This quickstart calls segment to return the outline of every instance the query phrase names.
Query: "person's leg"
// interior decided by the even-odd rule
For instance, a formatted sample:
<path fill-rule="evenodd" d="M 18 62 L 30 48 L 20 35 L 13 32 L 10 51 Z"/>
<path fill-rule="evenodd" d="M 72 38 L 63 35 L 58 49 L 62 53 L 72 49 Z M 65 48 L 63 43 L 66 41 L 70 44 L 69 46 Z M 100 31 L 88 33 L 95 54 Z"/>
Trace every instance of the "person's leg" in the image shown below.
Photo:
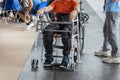
<path fill-rule="evenodd" d="M 63 59 L 61 65 L 66 66 L 66 68 L 69 62 L 69 56 L 71 49 L 71 36 L 70 32 L 67 31 L 71 31 L 71 26 L 69 25 L 65 25 L 63 29 L 64 30 L 67 32 L 62 33 L 62 37 L 63 49 Z M 63 27 L 63 26 L 62 25 L 62 27 Z"/>
<path fill-rule="evenodd" d="M 105 21 L 103 29 L 104 39 L 103 44 L 102 51 L 108 51 L 109 50 L 108 45 L 109 47 L 108 37 L 108 33 L 109 35 L 108 31 L 106 19 L 105 20 Z"/>
<path fill-rule="evenodd" d="M 62 34 L 62 42 L 64 46 L 63 50 L 63 54 L 64 56 L 68 56 L 70 52 L 71 48 L 71 36 L 70 32 L 66 32 L 71 30 L 71 27 L 70 29 L 71 26 L 64 26 L 63 30 L 67 31 L 63 33 Z"/>
<path fill-rule="evenodd" d="M 30 16 L 29 15 L 25 16 L 24 14 L 18 13 L 18 16 L 25 22 L 27 26 L 26 25 L 26 30 L 29 30 L 35 25 L 30 18 Z"/>
<path fill-rule="evenodd" d="M 28 17 L 23 14 L 18 12 L 19 17 L 23 20 L 26 24 L 30 22 L 30 19 L 28 18 L 26 18 Z"/>
<path fill-rule="evenodd" d="M 108 27 L 107 18 L 108 20 L 107 16 L 106 16 L 103 28 L 103 36 L 104 34 L 103 38 L 104 37 L 102 49 L 100 50 L 95 52 L 95 55 L 98 56 L 102 56 L 107 57 L 111 55 L 110 49 L 107 47 L 109 47 L 108 36 L 109 32 L 108 34 Z"/>
<path fill-rule="evenodd" d="M 108 36 L 108 40 L 112 48 L 112 52 L 110 53 L 112 53 L 112 57 L 118 57 L 119 53 L 118 50 L 119 52 L 118 48 L 119 50 L 118 44 L 119 40 L 118 42 L 119 38 L 118 40 L 119 35 L 117 34 L 119 34 L 118 29 L 119 31 L 118 27 L 119 29 L 119 13 L 109 13 L 108 16 L 109 16 L 108 21 L 108 34 L 109 32 Z"/>
<path fill-rule="evenodd" d="M 45 31 L 43 34 L 43 42 L 46 54 L 45 52 L 45 55 L 46 59 L 44 64 L 51 64 L 51 63 L 53 60 L 53 53 L 52 55 L 53 51 L 53 45 L 52 47 L 53 40 L 53 36 L 54 32 L 50 31 Z M 57 30 L 59 27 L 59 25 L 49 25 L 45 28 L 47 29 L 52 30 Z"/>
<path fill-rule="evenodd" d="M 107 21 L 108 25 L 108 34 L 109 32 L 108 36 L 108 40 L 110 44 L 112 49 L 111 56 L 106 58 L 103 58 L 103 62 L 108 63 L 120 63 L 119 52 L 119 45 L 118 47 L 119 43 L 118 44 L 119 40 L 118 42 L 119 38 L 118 35 L 119 37 L 118 33 L 119 34 L 118 30 L 120 29 L 118 29 L 119 25 L 119 13 L 117 13 L 107 12 L 107 17 L 108 17 Z"/>
<path fill-rule="evenodd" d="M 62 54 L 63 52 L 63 59 L 62 60 L 60 68 L 61 67 L 67 67 L 69 63 L 69 56 L 71 49 L 71 36 L 70 32 L 67 31 L 71 31 L 72 27 L 71 25 L 67 24 L 60 24 L 60 29 L 66 31 L 62 33 L 62 39 L 63 49 Z M 70 20 L 69 14 L 63 14 L 65 13 L 61 14 L 57 14 L 56 16 L 58 21 L 63 22 L 65 21 L 69 22 Z"/>
<path fill-rule="evenodd" d="M 27 30 L 31 29 L 35 24 L 34 25 L 29 15 L 25 15 L 25 11 L 26 11 L 28 7 L 24 7 L 17 13 L 20 18 L 25 22 L 27 26 L 26 27 Z"/>

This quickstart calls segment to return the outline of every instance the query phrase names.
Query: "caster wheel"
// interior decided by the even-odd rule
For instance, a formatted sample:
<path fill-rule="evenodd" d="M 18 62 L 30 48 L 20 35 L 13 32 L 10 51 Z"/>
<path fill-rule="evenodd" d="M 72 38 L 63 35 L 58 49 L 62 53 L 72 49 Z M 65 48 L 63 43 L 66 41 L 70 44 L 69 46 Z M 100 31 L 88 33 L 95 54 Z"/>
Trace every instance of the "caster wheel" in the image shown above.
<path fill-rule="evenodd" d="M 80 17 L 79 24 L 83 24 L 85 21 L 83 17 Z"/>
<path fill-rule="evenodd" d="M 75 65 L 77 64 L 74 63 L 70 65 L 70 71 L 75 71 L 76 70 L 76 66 Z"/>
<path fill-rule="evenodd" d="M 38 60 L 34 59 L 33 59 L 31 63 L 32 69 L 37 69 L 38 67 Z"/>
<path fill-rule="evenodd" d="M 77 63 L 77 56 L 74 56 L 74 62 Z"/>

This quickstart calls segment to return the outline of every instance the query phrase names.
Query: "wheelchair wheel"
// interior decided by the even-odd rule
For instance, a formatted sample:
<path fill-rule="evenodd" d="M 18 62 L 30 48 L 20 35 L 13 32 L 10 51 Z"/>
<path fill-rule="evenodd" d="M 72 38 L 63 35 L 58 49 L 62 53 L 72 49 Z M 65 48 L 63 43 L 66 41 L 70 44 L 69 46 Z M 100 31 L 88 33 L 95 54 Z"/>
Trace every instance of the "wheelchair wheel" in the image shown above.
<path fill-rule="evenodd" d="M 78 14 L 78 16 L 79 24 L 83 24 L 85 21 L 81 14 Z"/>
<path fill-rule="evenodd" d="M 88 21 L 89 17 L 89 15 L 85 13 L 81 13 L 81 17 L 83 18 L 85 22 Z"/>
<path fill-rule="evenodd" d="M 80 36 L 79 34 L 80 38 L 80 54 L 82 55 L 83 54 L 84 44 L 84 39 L 85 33 L 85 29 L 84 25 L 81 25 L 80 28 Z"/>
<path fill-rule="evenodd" d="M 80 17 L 79 23 L 82 24 L 85 22 L 84 18 L 82 17 Z"/>

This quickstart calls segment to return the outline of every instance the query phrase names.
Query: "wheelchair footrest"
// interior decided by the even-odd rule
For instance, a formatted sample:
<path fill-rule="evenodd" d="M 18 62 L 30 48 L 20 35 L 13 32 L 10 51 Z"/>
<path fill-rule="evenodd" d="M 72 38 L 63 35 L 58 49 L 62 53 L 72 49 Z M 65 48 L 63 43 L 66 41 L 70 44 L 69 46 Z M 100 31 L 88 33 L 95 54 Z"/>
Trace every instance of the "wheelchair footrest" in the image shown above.
<path fill-rule="evenodd" d="M 63 58 L 63 56 L 53 55 L 53 57 L 62 58 Z"/>
<path fill-rule="evenodd" d="M 63 46 L 55 45 L 53 43 L 53 47 L 56 48 L 63 49 Z"/>

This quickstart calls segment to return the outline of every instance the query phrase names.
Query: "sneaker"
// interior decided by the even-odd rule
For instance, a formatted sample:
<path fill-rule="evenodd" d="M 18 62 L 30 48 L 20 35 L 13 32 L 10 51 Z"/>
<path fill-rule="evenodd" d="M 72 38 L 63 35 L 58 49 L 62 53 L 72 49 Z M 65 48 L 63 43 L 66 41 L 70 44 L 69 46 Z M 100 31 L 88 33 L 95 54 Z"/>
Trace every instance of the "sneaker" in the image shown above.
<path fill-rule="evenodd" d="M 116 63 L 116 64 L 120 63 L 120 58 L 118 57 L 119 58 L 114 58 L 111 56 L 110 56 L 106 58 L 103 58 L 103 62 L 108 63 Z"/>
<path fill-rule="evenodd" d="M 106 51 L 104 51 L 100 50 L 100 51 L 95 52 L 95 56 L 102 56 L 106 57 L 111 56 L 111 51 L 110 50 Z"/>
<path fill-rule="evenodd" d="M 53 59 L 46 59 L 44 63 L 44 67 L 47 67 L 51 66 L 51 65 L 53 61 Z"/>
<path fill-rule="evenodd" d="M 60 66 L 62 68 L 67 68 L 69 63 L 69 58 L 70 57 L 66 56 L 65 57 L 64 56 Z"/>
<path fill-rule="evenodd" d="M 29 30 L 35 25 L 31 22 L 28 26 L 27 24 L 27 30 Z"/>

